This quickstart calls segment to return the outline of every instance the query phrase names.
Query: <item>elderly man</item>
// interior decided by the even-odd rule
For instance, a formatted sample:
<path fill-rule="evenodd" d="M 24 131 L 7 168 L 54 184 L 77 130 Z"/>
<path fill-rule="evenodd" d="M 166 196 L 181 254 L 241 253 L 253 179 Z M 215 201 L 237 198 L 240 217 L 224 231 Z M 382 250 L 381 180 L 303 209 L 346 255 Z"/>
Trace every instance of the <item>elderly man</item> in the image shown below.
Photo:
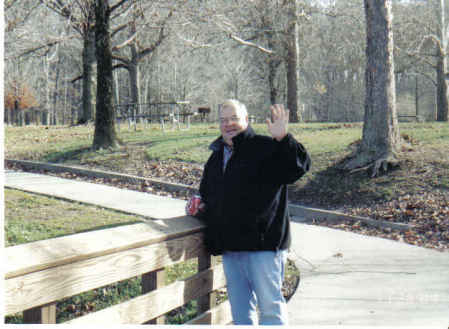
<path fill-rule="evenodd" d="M 200 217 L 206 224 L 205 245 L 213 255 L 222 255 L 223 265 L 227 283 L 227 289 L 234 324 L 266 324 L 279 325 L 288 324 L 286 304 L 281 291 L 287 252 L 291 241 L 288 208 L 287 185 L 295 182 L 309 170 L 310 158 L 305 148 L 288 133 L 288 113 L 282 105 L 271 105 L 271 119 L 267 119 L 268 129 L 272 137 L 259 135 L 255 133 L 248 123 L 248 115 L 245 105 L 236 100 L 226 100 L 222 106 L 219 115 L 221 136 L 210 145 L 212 153 L 205 166 L 200 186 L 201 205 L 188 214 Z M 256 309 L 260 310 L 258 318 Z"/>

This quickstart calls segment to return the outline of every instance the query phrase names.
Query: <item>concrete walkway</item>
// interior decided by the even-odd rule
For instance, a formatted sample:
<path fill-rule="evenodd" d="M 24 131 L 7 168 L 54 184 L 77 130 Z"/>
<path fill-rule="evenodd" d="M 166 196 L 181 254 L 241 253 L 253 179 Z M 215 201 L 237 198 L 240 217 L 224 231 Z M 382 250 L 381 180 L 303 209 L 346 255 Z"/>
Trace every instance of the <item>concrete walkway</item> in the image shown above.
<path fill-rule="evenodd" d="M 449 324 L 449 254 L 379 238 L 365 236 L 332 229 L 299 223 L 292 221 L 293 245 L 289 255 L 301 271 L 301 281 L 297 291 L 288 303 L 290 324 L 296 326 L 348 325 L 371 326 L 414 326 L 448 328 Z M 101 206 L 154 218 L 170 218 L 184 215 L 185 201 L 102 185 L 30 173 L 5 171 L 5 186 L 18 189 Z"/>
<path fill-rule="evenodd" d="M 449 328 L 449 254 L 385 239 L 365 236 L 348 232 L 310 225 L 292 224 L 293 246 L 290 256 L 301 271 L 301 283 L 289 303 L 290 322 L 295 325 L 316 325 L 403 326 L 415 326 Z"/>

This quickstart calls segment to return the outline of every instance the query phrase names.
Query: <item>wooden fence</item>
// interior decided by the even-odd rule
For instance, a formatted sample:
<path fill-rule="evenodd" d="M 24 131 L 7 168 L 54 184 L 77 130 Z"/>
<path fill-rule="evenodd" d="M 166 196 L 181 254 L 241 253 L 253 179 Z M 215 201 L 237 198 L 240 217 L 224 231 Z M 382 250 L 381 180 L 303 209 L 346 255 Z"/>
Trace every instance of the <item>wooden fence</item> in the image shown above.
<path fill-rule="evenodd" d="M 64 322 L 64 324 L 144 324 L 164 324 L 164 314 L 181 306 L 192 300 L 198 300 L 198 316 L 187 324 L 227 324 L 231 322 L 230 307 L 227 301 L 216 306 L 216 290 L 225 286 L 225 280 L 222 268 L 203 248 L 203 225 L 194 218 L 186 216 L 172 219 L 158 220 L 77 234 L 9 247 L 5 249 L 6 262 L 5 279 L 5 314 L 10 315 L 23 311 L 24 323 L 56 323 L 56 302 L 71 296 L 136 276 L 142 275 L 142 295 L 116 305 Z M 186 279 L 164 286 L 164 268 L 168 266 L 188 260 L 193 258 L 198 258 L 198 273 Z"/>

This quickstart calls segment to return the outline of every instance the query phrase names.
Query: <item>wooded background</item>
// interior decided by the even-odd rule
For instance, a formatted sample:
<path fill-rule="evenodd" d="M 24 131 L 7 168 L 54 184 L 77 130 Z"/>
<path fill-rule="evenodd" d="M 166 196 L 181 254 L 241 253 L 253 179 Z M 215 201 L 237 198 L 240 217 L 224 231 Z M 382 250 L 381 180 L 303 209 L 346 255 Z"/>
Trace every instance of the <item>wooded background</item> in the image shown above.
<path fill-rule="evenodd" d="M 209 0 L 116 0 L 110 1 L 110 30 L 113 66 L 113 101 L 114 105 L 189 101 L 192 111 L 199 107 L 212 107 L 211 121 L 216 118 L 216 107 L 226 98 L 237 98 L 247 104 L 250 114 L 265 119 L 269 103 L 285 103 L 301 121 L 364 121 L 366 37 L 364 0 L 263 0 L 231 1 Z M 96 0 L 4 0 L 5 26 L 4 80 L 5 88 L 5 124 L 74 124 L 94 120 L 96 100 L 95 11 Z M 397 111 L 400 119 L 407 115 L 417 116 L 419 120 L 447 121 L 447 85 L 444 89 L 441 84 L 447 84 L 447 36 L 449 30 L 445 0 L 394 0 L 393 4 L 394 70 L 395 74 Z M 446 99 L 446 112 L 440 110 L 441 97 Z"/>

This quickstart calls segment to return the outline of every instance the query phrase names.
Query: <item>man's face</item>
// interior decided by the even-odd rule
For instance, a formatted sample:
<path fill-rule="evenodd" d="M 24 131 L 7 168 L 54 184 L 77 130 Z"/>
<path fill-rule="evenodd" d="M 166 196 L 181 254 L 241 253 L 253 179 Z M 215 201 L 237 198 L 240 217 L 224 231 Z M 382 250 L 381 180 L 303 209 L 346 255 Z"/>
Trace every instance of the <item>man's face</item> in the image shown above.
<path fill-rule="evenodd" d="M 221 109 L 220 114 L 220 129 L 224 142 L 230 146 L 232 146 L 232 138 L 240 133 L 246 129 L 248 125 L 248 117 L 239 113 L 232 107 L 226 106 Z"/>

